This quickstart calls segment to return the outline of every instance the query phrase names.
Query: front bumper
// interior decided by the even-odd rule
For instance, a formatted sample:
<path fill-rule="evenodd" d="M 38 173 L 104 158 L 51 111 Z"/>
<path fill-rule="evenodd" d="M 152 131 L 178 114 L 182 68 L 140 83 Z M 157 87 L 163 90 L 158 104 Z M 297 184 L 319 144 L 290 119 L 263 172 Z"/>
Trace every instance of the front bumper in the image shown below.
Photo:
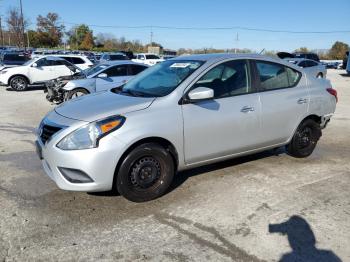
<path fill-rule="evenodd" d="M 72 191 L 95 192 L 112 190 L 115 171 L 118 162 L 125 149 L 125 144 L 113 136 L 106 136 L 101 139 L 98 147 L 96 148 L 81 150 L 62 150 L 55 145 L 65 136 L 73 130 L 69 127 L 54 134 L 50 140 L 44 144 L 39 137 L 36 142 L 38 155 L 41 159 L 43 168 L 46 173 L 57 185 L 60 189 Z M 87 182 L 77 181 L 74 179 L 67 178 L 61 169 L 76 170 L 81 174 L 85 174 L 90 180 Z"/>

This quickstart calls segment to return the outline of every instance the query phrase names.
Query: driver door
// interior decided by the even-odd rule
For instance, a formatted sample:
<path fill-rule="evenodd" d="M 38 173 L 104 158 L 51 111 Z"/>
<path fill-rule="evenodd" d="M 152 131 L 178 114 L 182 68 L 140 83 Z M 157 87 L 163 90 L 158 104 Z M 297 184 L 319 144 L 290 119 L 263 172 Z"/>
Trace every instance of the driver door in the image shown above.
<path fill-rule="evenodd" d="M 250 150 L 259 147 L 260 139 L 260 109 L 261 107 L 258 93 L 256 93 L 251 83 L 250 70 L 250 63 L 246 60 L 234 60 L 217 65 L 201 77 L 189 90 L 192 90 L 198 87 L 206 87 L 214 90 L 214 98 L 209 100 L 184 103 L 182 107 L 184 122 L 184 140 L 185 160 L 187 164 L 192 164 L 226 156 Z"/>
<path fill-rule="evenodd" d="M 99 74 L 105 74 L 108 76 L 106 77 L 98 77 L 97 75 L 96 82 L 96 92 L 113 88 L 118 87 L 126 83 L 130 76 L 128 76 L 127 69 L 127 65 L 116 65 L 118 66 L 113 66 L 108 68 Z"/>
<path fill-rule="evenodd" d="M 36 67 L 32 64 L 29 68 L 29 74 L 32 81 L 32 83 L 44 82 L 52 79 L 55 78 L 55 74 L 53 70 L 52 63 L 52 61 L 45 58 L 43 58 L 36 61 Z"/>

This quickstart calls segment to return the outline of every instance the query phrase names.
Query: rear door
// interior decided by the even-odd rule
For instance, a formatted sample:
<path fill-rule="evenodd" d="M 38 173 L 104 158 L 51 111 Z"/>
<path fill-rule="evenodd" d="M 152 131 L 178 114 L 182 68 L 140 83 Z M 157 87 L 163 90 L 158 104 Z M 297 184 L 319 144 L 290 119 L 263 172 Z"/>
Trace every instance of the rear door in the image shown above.
<path fill-rule="evenodd" d="M 187 164 L 191 164 L 208 160 L 222 157 L 249 150 L 259 147 L 260 135 L 260 105 L 259 96 L 253 87 L 249 71 L 250 63 L 245 60 L 232 60 L 234 61 L 225 62 L 214 67 L 202 76 L 190 89 L 191 90 L 197 87 L 207 87 L 214 90 L 214 99 L 190 103 L 183 104 L 182 107 L 184 123 L 184 140 L 185 160 Z"/>
<path fill-rule="evenodd" d="M 128 78 L 129 78 L 127 65 L 116 65 L 108 68 L 99 74 L 103 73 L 107 74 L 107 77 L 101 78 L 98 77 L 96 80 L 96 92 L 109 89 L 120 86 L 127 82 Z"/>
<path fill-rule="evenodd" d="M 270 146 L 280 144 L 286 142 L 292 135 L 294 131 L 304 117 L 307 115 L 309 99 L 309 92 L 306 83 L 306 77 L 299 72 L 287 66 L 281 64 L 257 60 L 255 69 L 256 71 L 261 103 L 261 131 L 262 141 L 264 146 Z"/>

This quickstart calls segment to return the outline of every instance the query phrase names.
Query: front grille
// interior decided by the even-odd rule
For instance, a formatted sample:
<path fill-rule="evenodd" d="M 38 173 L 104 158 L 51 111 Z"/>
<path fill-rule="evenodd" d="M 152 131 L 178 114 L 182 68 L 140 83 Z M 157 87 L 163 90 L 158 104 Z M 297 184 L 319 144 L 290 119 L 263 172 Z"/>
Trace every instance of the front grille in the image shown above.
<path fill-rule="evenodd" d="M 46 125 L 44 124 L 42 127 L 41 136 L 40 134 L 41 141 L 45 144 L 54 134 L 62 129 L 62 128 L 54 126 Z"/>

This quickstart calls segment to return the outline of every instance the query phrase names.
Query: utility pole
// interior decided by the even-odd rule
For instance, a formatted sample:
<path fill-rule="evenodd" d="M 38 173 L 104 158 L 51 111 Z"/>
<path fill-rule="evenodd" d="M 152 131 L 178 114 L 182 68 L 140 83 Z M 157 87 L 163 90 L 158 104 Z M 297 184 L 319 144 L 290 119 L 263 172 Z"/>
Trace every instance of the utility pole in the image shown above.
<path fill-rule="evenodd" d="M 150 45 L 152 48 L 153 42 L 153 27 L 151 27 L 150 38 Z"/>
<path fill-rule="evenodd" d="M 23 11 L 22 4 L 22 0 L 20 0 L 20 5 L 21 19 L 22 33 L 23 41 L 24 51 L 26 52 L 25 36 L 24 22 Z"/>
<path fill-rule="evenodd" d="M 235 38 L 236 43 L 234 51 L 234 53 L 237 53 L 238 49 L 239 35 L 237 32 L 236 36 L 236 40 Z"/>
<path fill-rule="evenodd" d="M 1 14 L 0 17 L 0 33 L 1 43 L 3 47 L 4 45 L 4 38 L 3 34 L 2 25 Z"/>

